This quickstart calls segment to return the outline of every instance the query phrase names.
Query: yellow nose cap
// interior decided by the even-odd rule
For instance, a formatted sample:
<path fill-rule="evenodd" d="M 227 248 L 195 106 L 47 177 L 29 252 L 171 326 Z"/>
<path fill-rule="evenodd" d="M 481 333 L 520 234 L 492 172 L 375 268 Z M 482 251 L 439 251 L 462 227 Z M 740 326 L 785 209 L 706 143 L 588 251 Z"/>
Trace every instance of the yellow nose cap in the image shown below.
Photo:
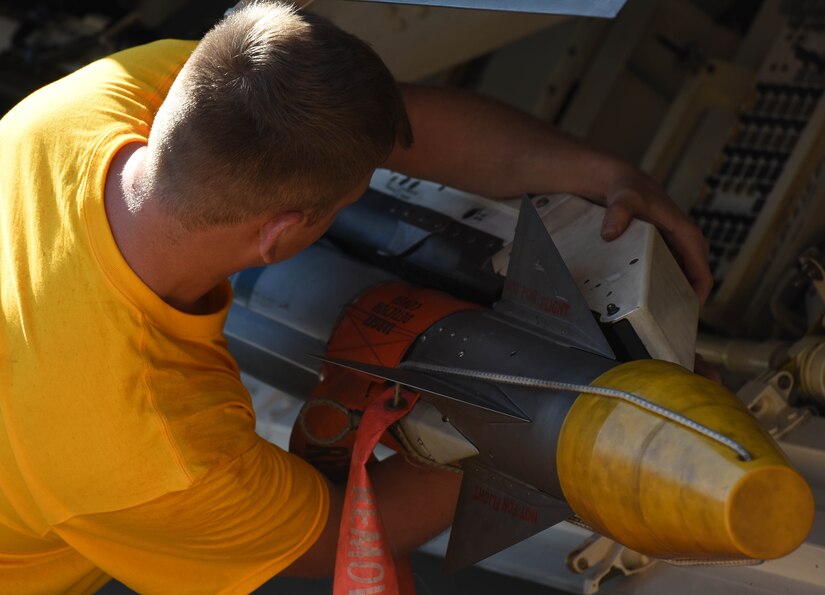
<path fill-rule="evenodd" d="M 791 468 L 776 466 L 756 469 L 744 475 L 733 488 L 727 503 L 726 520 L 731 539 L 743 554 L 756 559 L 773 559 L 787 554 L 802 543 L 810 530 L 815 512 L 814 500 L 810 489 L 804 479 Z"/>
<path fill-rule="evenodd" d="M 776 443 L 730 391 L 681 367 L 661 361 L 649 360 L 626 363 L 611 369 L 595 380 L 594 385 L 614 388 L 636 394 L 735 440 L 752 455 L 752 461 L 742 461 L 732 449 L 692 430 L 619 399 L 583 394 L 575 401 L 563 423 L 557 450 L 558 477 L 565 496 L 572 509 L 596 530 L 641 553 L 659 558 L 723 559 L 771 559 L 788 554 L 804 540 L 814 521 L 814 497 L 804 479 L 792 468 Z"/>

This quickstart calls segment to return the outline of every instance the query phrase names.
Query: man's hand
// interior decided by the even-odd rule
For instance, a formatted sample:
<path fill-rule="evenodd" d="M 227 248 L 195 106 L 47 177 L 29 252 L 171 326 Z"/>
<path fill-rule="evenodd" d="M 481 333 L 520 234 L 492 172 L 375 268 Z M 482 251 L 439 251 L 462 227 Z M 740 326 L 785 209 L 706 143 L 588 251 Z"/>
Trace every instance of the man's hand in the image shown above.
<path fill-rule="evenodd" d="M 603 239 L 610 241 L 620 236 L 627 228 L 634 217 L 650 222 L 657 227 L 674 254 L 698 296 L 700 306 L 704 304 L 711 290 L 713 281 L 708 262 L 709 245 L 699 229 L 675 204 L 665 193 L 656 182 L 635 168 L 627 167 L 627 171 L 617 177 L 608 188 L 603 203 L 607 208 L 603 221 L 601 233 Z"/>
<path fill-rule="evenodd" d="M 525 113 L 481 96 L 452 89 L 402 85 L 402 91 L 414 134 L 414 145 L 410 148 L 397 147 L 384 165 L 399 172 L 491 197 L 514 197 L 526 192 L 536 194 L 564 192 L 579 195 L 608 208 L 601 235 L 608 241 L 622 234 L 633 217 L 644 219 L 657 226 L 674 253 L 702 303 L 707 299 L 712 283 L 708 262 L 708 247 L 699 230 L 652 179 L 633 166 L 599 151 L 580 141 Z"/>

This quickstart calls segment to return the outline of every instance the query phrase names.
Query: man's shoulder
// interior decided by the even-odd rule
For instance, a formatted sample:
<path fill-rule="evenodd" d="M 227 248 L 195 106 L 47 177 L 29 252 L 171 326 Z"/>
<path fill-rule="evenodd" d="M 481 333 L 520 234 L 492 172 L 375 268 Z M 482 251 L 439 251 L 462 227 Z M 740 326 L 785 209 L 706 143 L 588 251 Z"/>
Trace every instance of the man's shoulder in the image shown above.
<path fill-rule="evenodd" d="M 175 78 L 197 45 L 196 41 L 167 39 L 125 49 L 97 61 L 76 72 L 81 76 L 95 80 L 112 81 L 126 84 L 138 93 L 152 92 L 164 97 Z"/>
<path fill-rule="evenodd" d="M 79 129 L 97 130 L 108 125 L 124 124 L 145 127 L 145 133 L 177 74 L 196 46 L 196 41 L 162 40 L 127 49 L 98 60 L 36 91 L 21 101 L 0 120 L 4 143 L 8 144 L 10 139 L 43 131 L 51 137 L 63 130 Z"/>

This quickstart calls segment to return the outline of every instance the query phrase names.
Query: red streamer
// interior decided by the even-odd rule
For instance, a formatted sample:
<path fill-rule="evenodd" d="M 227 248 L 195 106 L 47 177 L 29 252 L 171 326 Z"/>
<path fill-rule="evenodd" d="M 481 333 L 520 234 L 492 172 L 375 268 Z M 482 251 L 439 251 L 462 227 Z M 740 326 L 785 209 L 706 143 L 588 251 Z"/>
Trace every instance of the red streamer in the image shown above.
<path fill-rule="evenodd" d="M 401 391 L 399 402 L 394 405 L 396 389 L 390 388 L 371 401 L 361 418 L 356 434 L 341 521 L 336 559 L 333 594 L 338 595 L 400 595 L 399 572 L 409 580 L 410 575 L 405 560 L 397 561 L 393 558 L 376 503 L 373 489 L 366 470 L 366 464 L 383 433 L 410 410 L 418 399 L 418 394 Z M 410 592 L 412 584 L 404 584 L 404 592 Z"/>

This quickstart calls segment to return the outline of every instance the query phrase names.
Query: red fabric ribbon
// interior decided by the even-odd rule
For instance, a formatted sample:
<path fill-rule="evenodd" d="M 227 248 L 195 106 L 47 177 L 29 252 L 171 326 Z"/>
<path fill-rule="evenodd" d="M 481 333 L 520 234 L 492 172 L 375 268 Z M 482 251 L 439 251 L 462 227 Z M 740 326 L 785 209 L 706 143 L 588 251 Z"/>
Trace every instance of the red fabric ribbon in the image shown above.
<path fill-rule="evenodd" d="M 397 561 L 393 558 L 376 503 L 374 493 L 366 469 L 366 464 L 383 433 L 410 410 L 418 399 L 418 394 L 402 391 L 398 404 L 393 404 L 396 390 L 393 386 L 370 402 L 361 418 L 356 434 L 341 520 L 336 560 L 333 595 L 369 595 L 373 594 L 400 595 L 399 573 L 409 580 L 411 576 L 406 560 Z M 404 592 L 411 593 L 412 584 L 405 581 Z"/>

